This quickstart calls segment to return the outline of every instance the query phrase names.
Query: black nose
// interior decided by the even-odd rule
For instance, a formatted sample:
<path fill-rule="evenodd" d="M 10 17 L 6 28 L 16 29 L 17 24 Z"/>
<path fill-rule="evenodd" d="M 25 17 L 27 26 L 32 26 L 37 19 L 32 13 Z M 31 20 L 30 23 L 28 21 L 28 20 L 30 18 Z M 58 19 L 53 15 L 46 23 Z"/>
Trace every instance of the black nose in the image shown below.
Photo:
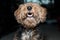
<path fill-rule="evenodd" d="M 29 6 L 26 8 L 30 11 L 32 8 L 33 7 Z"/>

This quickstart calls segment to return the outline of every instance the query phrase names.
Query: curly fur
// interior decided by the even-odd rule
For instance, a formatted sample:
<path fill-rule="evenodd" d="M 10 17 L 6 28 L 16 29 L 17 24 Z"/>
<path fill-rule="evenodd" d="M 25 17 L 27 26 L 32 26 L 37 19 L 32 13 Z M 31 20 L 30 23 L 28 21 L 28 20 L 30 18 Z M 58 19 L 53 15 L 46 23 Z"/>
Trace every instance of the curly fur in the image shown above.
<path fill-rule="evenodd" d="M 18 9 L 16 10 L 14 14 L 18 23 L 22 24 L 25 28 L 33 28 L 38 24 L 41 22 L 44 22 L 46 19 L 46 9 L 39 5 L 40 4 L 32 3 L 27 3 L 19 5 Z M 28 12 L 32 13 L 33 17 L 34 18 L 28 18 L 27 15 Z M 27 6 L 31 6 L 32 8 L 32 10 L 30 11 L 27 10 Z"/>

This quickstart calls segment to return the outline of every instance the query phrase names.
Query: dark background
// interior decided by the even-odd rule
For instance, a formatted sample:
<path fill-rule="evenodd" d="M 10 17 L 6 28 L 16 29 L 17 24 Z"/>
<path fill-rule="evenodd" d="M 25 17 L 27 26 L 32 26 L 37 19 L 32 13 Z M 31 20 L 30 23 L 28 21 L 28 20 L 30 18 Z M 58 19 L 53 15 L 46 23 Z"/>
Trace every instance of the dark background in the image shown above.
<path fill-rule="evenodd" d="M 21 4 L 24 3 L 23 0 L 17 1 L 19 0 L 0 0 L 0 37 L 4 37 L 3 36 L 15 31 L 16 31 L 17 27 L 16 27 L 18 24 L 15 19 L 14 16 L 14 12 L 18 7 L 19 6 L 15 4 L 17 3 Z M 59 10 L 60 12 L 59 7 L 59 2 L 60 1 L 56 0 L 55 1 L 54 5 L 50 5 L 50 7 L 43 5 L 43 6 L 47 8 L 48 13 L 47 16 L 47 20 L 50 20 L 55 19 L 57 22 L 53 24 L 57 24 L 59 26 L 57 28 L 60 28 L 60 14 Z M 43 24 L 48 24 L 46 22 Z M 60 29 L 57 29 L 59 30 L 60 30 Z"/>
<path fill-rule="evenodd" d="M 20 1 L 12 0 L 0 0 L 0 5 L 1 3 L 0 8 L 0 36 L 2 36 L 11 32 L 15 31 L 16 27 L 14 27 L 18 24 L 17 23 L 14 17 L 14 11 L 19 7 L 15 4 Z M 20 4 L 24 2 L 22 1 L 21 1 Z"/>

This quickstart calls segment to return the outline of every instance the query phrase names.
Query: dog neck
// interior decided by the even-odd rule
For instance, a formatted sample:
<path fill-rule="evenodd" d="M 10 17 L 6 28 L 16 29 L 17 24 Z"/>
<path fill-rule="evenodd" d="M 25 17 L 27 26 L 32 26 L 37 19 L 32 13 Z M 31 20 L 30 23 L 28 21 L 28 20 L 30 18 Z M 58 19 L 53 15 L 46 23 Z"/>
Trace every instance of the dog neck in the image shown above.
<path fill-rule="evenodd" d="M 40 29 L 40 23 L 38 24 L 33 28 L 26 28 L 22 25 L 20 23 L 19 27 L 19 31 L 20 29 L 27 30 L 33 30 Z"/>

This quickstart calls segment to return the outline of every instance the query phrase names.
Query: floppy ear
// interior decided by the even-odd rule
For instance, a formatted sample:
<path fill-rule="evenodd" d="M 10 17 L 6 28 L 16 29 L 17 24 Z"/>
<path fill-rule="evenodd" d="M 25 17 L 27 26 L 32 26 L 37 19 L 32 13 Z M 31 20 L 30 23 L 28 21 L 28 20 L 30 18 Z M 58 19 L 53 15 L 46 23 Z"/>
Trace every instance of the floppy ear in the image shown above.
<path fill-rule="evenodd" d="M 46 8 L 40 7 L 40 20 L 43 24 L 44 21 L 45 23 L 47 11 Z"/>
<path fill-rule="evenodd" d="M 19 6 L 17 10 L 15 10 L 14 15 L 15 16 L 17 16 L 18 15 L 20 11 L 18 10 L 20 10 Z"/>
<path fill-rule="evenodd" d="M 18 8 L 14 13 L 14 15 L 18 23 L 20 23 L 21 19 L 22 21 L 21 16 L 22 16 L 21 13 L 21 9 L 23 5 L 22 3 L 21 6 L 20 4 Z"/>
<path fill-rule="evenodd" d="M 19 6 L 17 10 L 15 10 L 14 15 L 15 16 L 19 15 L 20 13 L 21 8 L 23 5 L 22 4 L 20 5 Z"/>

